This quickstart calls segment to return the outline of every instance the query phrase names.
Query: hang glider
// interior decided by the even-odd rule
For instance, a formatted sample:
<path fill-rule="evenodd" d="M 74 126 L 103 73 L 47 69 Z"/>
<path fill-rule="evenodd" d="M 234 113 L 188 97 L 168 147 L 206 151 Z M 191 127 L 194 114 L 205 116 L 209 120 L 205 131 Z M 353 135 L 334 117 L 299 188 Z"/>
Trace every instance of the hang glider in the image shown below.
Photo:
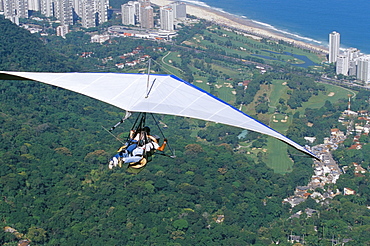
<path fill-rule="evenodd" d="M 33 72 L 18 72 L 0 71 L 0 79 L 5 80 L 28 80 L 40 82 L 69 90 L 94 98 L 130 112 L 143 112 L 172 115 L 187 117 L 220 123 L 254 131 L 274 137 L 290 145 L 314 158 L 319 160 L 319 158 L 308 150 L 290 139 L 218 98 L 203 90 L 173 75 L 106 73 L 55 73 Z"/>

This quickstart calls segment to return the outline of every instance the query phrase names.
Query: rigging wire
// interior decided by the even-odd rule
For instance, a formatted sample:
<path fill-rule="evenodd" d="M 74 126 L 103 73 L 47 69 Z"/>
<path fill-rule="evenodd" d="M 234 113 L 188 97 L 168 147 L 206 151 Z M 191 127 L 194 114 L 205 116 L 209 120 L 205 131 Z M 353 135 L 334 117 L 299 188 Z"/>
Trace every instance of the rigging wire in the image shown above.
<path fill-rule="evenodd" d="M 155 123 L 161 134 L 164 139 L 165 137 L 165 136 L 162 130 L 159 125 L 158 121 L 157 121 L 152 113 L 150 113 L 150 114 L 155 122 Z M 175 157 L 175 153 L 172 149 L 168 143 L 167 144 L 168 148 L 171 152 L 172 155 L 169 157 Z"/>
<path fill-rule="evenodd" d="M 110 131 L 111 130 L 106 129 L 103 125 L 102 128 L 115 138 L 115 139 L 119 141 L 120 143 L 125 144 L 123 141 L 116 136 Z"/>

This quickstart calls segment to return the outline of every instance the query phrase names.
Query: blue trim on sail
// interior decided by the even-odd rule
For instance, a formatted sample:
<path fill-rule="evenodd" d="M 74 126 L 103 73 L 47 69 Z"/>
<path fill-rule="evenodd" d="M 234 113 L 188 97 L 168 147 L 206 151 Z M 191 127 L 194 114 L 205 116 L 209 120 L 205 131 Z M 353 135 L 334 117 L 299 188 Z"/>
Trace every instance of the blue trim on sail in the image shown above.
<path fill-rule="evenodd" d="M 295 143 L 294 141 L 277 131 L 261 122 L 255 119 L 243 112 L 226 102 L 219 98 L 211 94 L 203 89 L 196 86 L 186 81 L 181 79 L 174 75 L 168 75 L 172 78 L 184 83 L 189 86 L 202 92 L 224 104 L 247 117 L 260 124 L 273 131 L 278 134 L 284 138 L 288 139 L 293 142 Z M 299 144 L 297 142 L 296 144 L 302 147 L 305 151 L 307 153 L 318 159 L 319 159 L 317 156 Z M 284 140 L 279 139 L 282 141 Z"/>

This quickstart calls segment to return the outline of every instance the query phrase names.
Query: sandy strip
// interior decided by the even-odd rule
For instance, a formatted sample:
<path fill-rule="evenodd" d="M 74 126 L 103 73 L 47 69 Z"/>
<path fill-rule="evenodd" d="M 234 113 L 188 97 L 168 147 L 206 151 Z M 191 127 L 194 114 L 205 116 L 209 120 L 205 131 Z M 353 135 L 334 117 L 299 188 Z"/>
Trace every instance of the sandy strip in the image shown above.
<path fill-rule="evenodd" d="M 222 12 L 212 9 L 186 3 L 186 9 L 188 14 L 195 16 L 200 19 L 204 19 L 210 21 L 216 22 L 218 24 L 227 26 L 241 30 L 257 36 L 278 40 L 282 40 L 286 42 L 293 43 L 298 46 L 308 49 L 317 51 L 325 53 L 329 53 L 328 52 L 327 48 L 306 43 L 302 41 L 295 40 L 274 32 L 270 30 L 257 25 L 250 20 L 239 18 L 230 14 Z M 176 1 L 164 0 L 151 0 L 151 4 L 152 3 L 159 6 L 164 6 Z"/>

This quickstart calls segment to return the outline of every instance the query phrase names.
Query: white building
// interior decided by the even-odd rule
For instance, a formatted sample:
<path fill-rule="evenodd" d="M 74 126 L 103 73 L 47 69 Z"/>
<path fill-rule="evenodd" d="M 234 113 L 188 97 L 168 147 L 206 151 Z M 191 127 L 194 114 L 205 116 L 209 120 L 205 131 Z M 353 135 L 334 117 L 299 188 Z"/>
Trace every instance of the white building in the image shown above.
<path fill-rule="evenodd" d="M 334 31 L 333 32 L 329 34 L 329 63 L 332 63 L 337 61 L 337 56 L 339 55 L 340 41 L 340 34 Z"/>
<path fill-rule="evenodd" d="M 62 26 L 58 26 L 56 29 L 57 36 L 61 36 L 61 37 L 65 38 L 65 36 L 69 31 L 69 26 L 67 25 L 60 25 Z"/>
<path fill-rule="evenodd" d="M 348 57 L 349 61 L 349 66 L 348 75 L 351 76 L 355 76 L 356 74 L 357 69 L 357 65 L 356 58 L 360 56 L 360 50 L 359 50 L 356 48 L 350 48 L 346 50 L 345 53 Z"/>
<path fill-rule="evenodd" d="M 4 16 L 5 18 L 10 20 L 15 23 L 19 24 L 19 18 L 28 18 L 28 0 L 4 0 L 3 2 Z"/>
<path fill-rule="evenodd" d="M 40 3 L 40 10 L 41 14 L 45 15 L 47 17 L 52 17 L 53 15 L 53 1 L 51 0 L 41 0 Z"/>
<path fill-rule="evenodd" d="M 101 24 L 108 21 L 108 16 L 109 0 L 95 0 L 94 4 L 95 8 L 94 10 L 97 16 L 97 20 L 96 21 L 99 26 Z"/>
<path fill-rule="evenodd" d="M 91 38 L 91 43 L 104 43 L 104 42 L 109 40 L 110 38 L 110 36 L 108 35 L 93 35 Z"/>
<path fill-rule="evenodd" d="M 174 18 L 177 19 L 184 20 L 186 17 L 186 4 L 182 2 L 176 2 L 169 5 L 172 7 L 174 14 Z"/>
<path fill-rule="evenodd" d="M 53 2 L 54 6 L 54 16 L 60 21 L 62 25 L 73 25 L 73 18 L 72 5 L 70 1 L 68 0 L 58 0 Z"/>
<path fill-rule="evenodd" d="M 28 0 L 28 8 L 29 10 L 40 11 L 40 7 L 41 5 L 40 0 Z"/>
<path fill-rule="evenodd" d="M 175 30 L 174 29 L 174 13 L 173 9 L 169 6 L 162 6 L 160 9 L 160 26 L 162 30 L 171 31 Z"/>
<path fill-rule="evenodd" d="M 81 19 L 81 23 L 84 28 L 96 27 L 98 25 L 107 21 L 108 20 L 108 16 L 109 0 L 78 0 L 80 2 L 76 2 L 77 0 L 74 0 L 73 3 L 74 9 Z"/>
<path fill-rule="evenodd" d="M 369 83 L 370 81 L 370 55 L 363 55 L 365 56 L 361 56 L 356 59 L 357 61 L 357 70 L 356 77 L 361 80 L 367 83 Z"/>
<path fill-rule="evenodd" d="M 87 28 L 95 27 L 96 26 L 95 15 L 94 6 L 88 1 L 86 0 L 82 2 L 81 9 L 81 21 L 82 27 Z"/>
<path fill-rule="evenodd" d="M 135 25 L 136 23 L 136 15 L 135 5 L 130 4 L 130 1 L 129 3 L 121 5 L 122 19 L 122 24 L 125 25 Z"/>
<path fill-rule="evenodd" d="M 339 55 L 337 56 L 336 67 L 336 74 L 341 74 L 346 76 L 348 75 L 349 67 L 349 57 L 345 55 Z"/>

